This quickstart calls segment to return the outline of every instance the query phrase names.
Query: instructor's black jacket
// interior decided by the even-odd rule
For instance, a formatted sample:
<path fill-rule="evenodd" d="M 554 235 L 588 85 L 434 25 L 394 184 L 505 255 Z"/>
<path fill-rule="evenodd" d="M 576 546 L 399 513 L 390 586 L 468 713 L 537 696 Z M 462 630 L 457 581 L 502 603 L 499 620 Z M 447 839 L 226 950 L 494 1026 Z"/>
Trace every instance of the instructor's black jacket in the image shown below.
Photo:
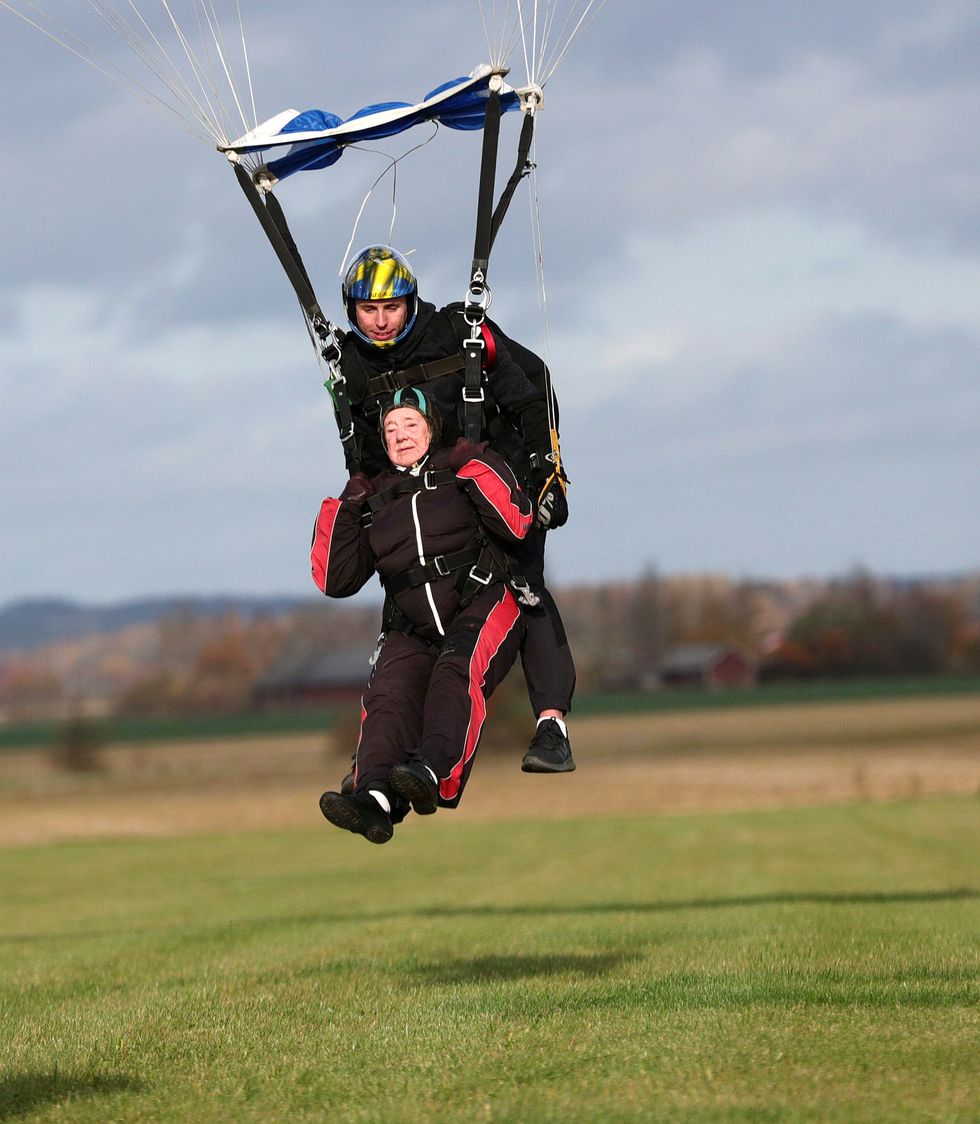
<path fill-rule="evenodd" d="M 457 305 L 439 310 L 432 304 L 419 299 L 416 320 L 406 339 L 390 349 L 368 346 L 353 333 L 347 334 L 342 347 L 341 368 L 346 379 L 360 467 L 370 476 L 383 470 L 389 463 L 378 427 L 380 410 L 391 394 L 369 392 L 369 379 L 382 372 L 403 370 L 461 353 L 470 331 Z M 484 378 L 485 401 L 485 432 L 494 448 L 502 453 L 522 478 L 531 481 L 538 475 L 528 464 L 529 454 L 536 454 L 537 464 L 543 466 L 551 448 L 545 392 L 536 386 L 514 359 L 496 327 L 488 322 L 494 342 Z M 442 442 L 451 446 L 462 433 L 462 394 L 464 379 L 463 370 L 415 383 L 434 404 L 442 417 Z"/>

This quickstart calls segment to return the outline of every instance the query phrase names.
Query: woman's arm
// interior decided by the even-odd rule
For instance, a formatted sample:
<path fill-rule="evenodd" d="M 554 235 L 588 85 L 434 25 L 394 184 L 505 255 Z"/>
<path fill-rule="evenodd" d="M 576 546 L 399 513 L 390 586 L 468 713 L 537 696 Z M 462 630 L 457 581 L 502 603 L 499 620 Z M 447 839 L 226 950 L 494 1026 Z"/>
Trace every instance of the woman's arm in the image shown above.
<path fill-rule="evenodd" d="M 328 596 L 341 598 L 353 595 L 368 581 L 375 571 L 375 557 L 370 545 L 368 533 L 361 520 L 364 502 L 373 490 L 369 480 L 360 475 L 354 475 L 338 499 L 330 498 L 323 500 L 314 528 L 310 557 L 313 580 L 317 587 Z"/>

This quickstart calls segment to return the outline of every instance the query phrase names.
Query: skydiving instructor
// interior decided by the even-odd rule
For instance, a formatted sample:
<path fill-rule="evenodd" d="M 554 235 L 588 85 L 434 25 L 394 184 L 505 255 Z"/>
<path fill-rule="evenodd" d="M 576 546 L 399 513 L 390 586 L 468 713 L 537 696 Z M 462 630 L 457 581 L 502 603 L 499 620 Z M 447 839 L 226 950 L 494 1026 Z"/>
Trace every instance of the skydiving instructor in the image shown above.
<path fill-rule="evenodd" d="M 534 525 L 522 541 L 506 544 L 513 570 L 526 588 L 521 601 L 525 627 L 520 655 L 536 727 L 521 767 L 526 773 L 565 773 L 575 770 L 566 721 L 575 687 L 575 667 L 559 610 L 544 581 L 545 534 L 567 521 L 568 510 L 563 484 L 554 473 L 547 396 L 550 391 L 544 361 L 486 320 L 483 327 L 484 355 L 481 438 L 512 467 L 525 493 L 537 500 Z M 406 259 L 392 247 L 377 245 L 358 252 L 347 269 L 342 288 L 345 312 L 351 331 L 345 335 L 340 360 L 354 431 L 349 461 L 368 477 L 383 471 L 389 463 L 379 423 L 383 405 L 400 389 L 418 387 L 439 415 L 443 442 L 451 446 L 464 432 L 464 343 L 471 334 L 460 304 L 440 308 L 420 298 L 416 278 Z"/>

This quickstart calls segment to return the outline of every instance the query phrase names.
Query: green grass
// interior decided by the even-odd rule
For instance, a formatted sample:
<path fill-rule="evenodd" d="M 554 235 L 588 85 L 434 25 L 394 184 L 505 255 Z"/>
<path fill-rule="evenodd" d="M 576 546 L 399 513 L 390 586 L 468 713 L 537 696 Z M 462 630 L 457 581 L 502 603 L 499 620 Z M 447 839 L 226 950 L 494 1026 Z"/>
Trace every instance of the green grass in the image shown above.
<path fill-rule="evenodd" d="M 449 812 L 402 830 L 383 848 L 317 823 L 304 833 L 76 843 L 0 850 L 0 1119 L 73 1121 L 976 1121 L 978 1078 L 978 803 L 972 799 L 941 800 L 764 813 L 480 825 L 454 821 Z"/>

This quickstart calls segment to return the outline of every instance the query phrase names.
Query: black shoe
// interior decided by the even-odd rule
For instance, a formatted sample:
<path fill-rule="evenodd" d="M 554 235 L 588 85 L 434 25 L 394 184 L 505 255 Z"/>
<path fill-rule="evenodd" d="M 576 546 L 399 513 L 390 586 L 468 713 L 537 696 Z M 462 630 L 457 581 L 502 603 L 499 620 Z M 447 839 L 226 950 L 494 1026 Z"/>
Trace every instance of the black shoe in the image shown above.
<path fill-rule="evenodd" d="M 429 770 L 421 760 L 411 760 L 395 767 L 390 774 L 389 783 L 398 794 L 409 801 L 415 813 L 421 815 L 435 814 L 438 806 L 438 785 L 431 775 Z"/>
<path fill-rule="evenodd" d="M 376 844 L 382 844 L 391 839 L 394 831 L 391 818 L 371 795 L 356 794 L 346 795 L 336 792 L 329 791 L 322 794 L 319 803 L 321 811 L 327 820 L 336 826 L 364 836 L 369 841 Z"/>
<path fill-rule="evenodd" d="M 561 728 L 554 719 L 545 719 L 539 723 L 535 734 L 522 762 L 522 771 L 532 773 L 562 773 L 574 771 L 576 767 L 573 759 L 569 740 L 562 732 Z"/>

